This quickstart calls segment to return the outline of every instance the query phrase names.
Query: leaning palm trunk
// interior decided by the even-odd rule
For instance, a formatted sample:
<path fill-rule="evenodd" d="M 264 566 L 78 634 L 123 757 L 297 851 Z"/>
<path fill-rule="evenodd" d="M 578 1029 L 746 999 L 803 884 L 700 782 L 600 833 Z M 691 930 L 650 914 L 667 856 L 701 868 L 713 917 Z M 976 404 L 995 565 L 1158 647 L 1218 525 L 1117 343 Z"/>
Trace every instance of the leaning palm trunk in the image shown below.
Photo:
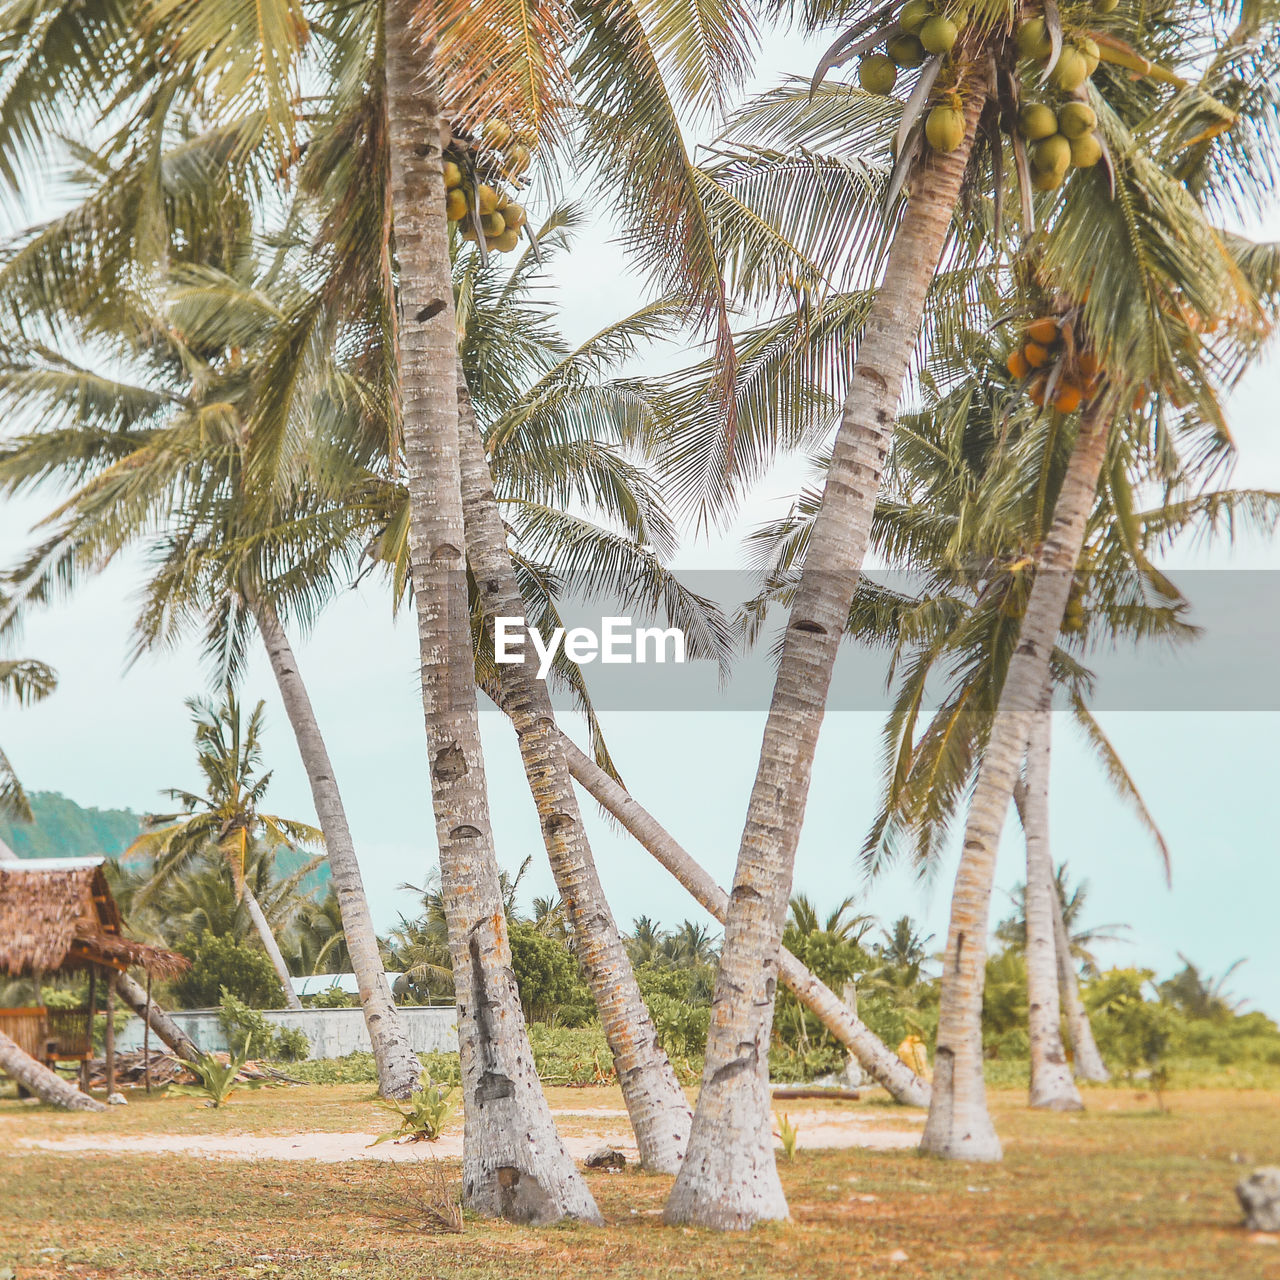
<path fill-rule="evenodd" d="M 103 1103 L 82 1092 L 29 1055 L 8 1036 L 0 1031 L 0 1070 L 32 1094 L 51 1105 L 70 1110 L 101 1111 L 106 1109 Z"/>
<path fill-rule="evenodd" d="M 1082 419 L 1055 509 L 1053 524 L 1037 558 L 1035 579 L 979 769 L 968 817 L 954 892 L 942 981 L 932 1104 L 922 1140 L 922 1150 L 952 1159 L 999 1160 L 1002 1150 L 987 1110 L 983 1072 L 981 1015 L 989 908 L 999 838 L 1026 750 L 1032 722 L 1049 674 L 1049 660 L 1060 627 L 1107 446 L 1109 422 L 1099 402 Z"/>
<path fill-rule="evenodd" d="M 912 192 L 889 253 L 883 279 L 866 321 L 834 445 L 824 491 L 789 620 L 732 887 L 711 1018 L 705 1069 L 687 1155 L 664 1212 L 666 1222 L 745 1230 L 759 1220 L 785 1218 L 789 1213 L 776 1168 L 771 1132 L 768 1058 L 781 938 L 818 737 L 832 674 L 869 539 L 874 509 L 910 356 L 915 346 L 928 291 L 945 246 L 986 93 L 986 63 L 968 61 L 961 87 L 967 95 L 965 138 L 950 155 L 929 151 L 912 180 Z"/>
<path fill-rule="evenodd" d="M 574 950 L 588 980 L 611 1052 L 644 1169 L 654 1172 L 676 1173 L 684 1154 L 691 1122 L 691 1111 L 658 1037 L 614 921 L 593 860 L 547 686 L 527 664 L 498 663 L 497 699 L 514 726 L 528 783 L 536 805 L 550 865 L 574 935 Z M 506 540 L 506 533 L 464 378 L 459 370 L 458 391 L 462 493 L 468 558 L 486 626 L 498 617 L 524 617 L 525 606 Z"/>
<path fill-rule="evenodd" d="M 728 913 L 729 897 L 708 872 L 611 776 L 564 736 L 560 737 L 572 776 L 721 924 Z M 779 953 L 779 977 L 847 1050 L 853 1054 L 861 1066 L 900 1103 L 923 1107 L 929 1106 L 930 1084 L 915 1074 L 856 1016 L 856 1009 L 840 998 L 806 968 L 793 954 L 784 948 Z"/>
<path fill-rule="evenodd" d="M 1030 1106 L 1062 1111 L 1082 1109 L 1083 1103 L 1067 1062 L 1062 1040 L 1056 944 L 1053 926 L 1055 889 L 1049 835 L 1049 770 L 1051 746 L 1052 688 L 1046 684 L 1039 709 L 1033 717 L 1026 754 L 1026 779 L 1019 811 L 1022 817 L 1027 857 L 1025 903 L 1030 1073 Z"/>
<path fill-rule="evenodd" d="M 126 973 L 118 972 L 111 977 L 113 987 L 124 1002 L 137 1016 L 145 1021 L 161 1040 L 180 1058 L 191 1059 L 197 1057 L 200 1051 L 195 1043 L 153 999 L 149 1000 L 145 989 Z"/>
<path fill-rule="evenodd" d="M 387 1098 L 406 1098 L 418 1088 L 422 1067 L 411 1047 L 390 992 L 347 818 L 330 758 L 306 688 L 279 617 L 268 602 L 254 598 L 252 607 L 308 776 L 342 920 L 343 935 L 357 981 L 360 999 L 377 1071 L 380 1093 Z"/>
<path fill-rule="evenodd" d="M 442 160 L 446 129 L 432 77 L 432 50 L 422 48 L 415 19 L 416 0 L 387 0 L 384 8 L 392 200 L 400 281 L 399 351 L 404 459 L 411 507 L 409 541 L 420 647 L 422 693 L 444 903 L 458 1010 L 458 1033 L 464 1112 L 463 1201 L 472 1211 L 524 1222 L 549 1223 L 566 1217 L 602 1221 L 589 1191 L 558 1137 L 534 1064 L 513 972 L 490 822 L 476 700 L 459 473 L 455 332 Z"/>
<path fill-rule="evenodd" d="M 1074 1064 L 1076 1079 L 1101 1083 L 1108 1082 L 1111 1077 L 1096 1044 L 1088 1014 L 1080 994 L 1078 978 L 1073 962 L 1069 937 L 1063 917 L 1062 905 L 1055 884 L 1052 897 L 1054 935 L 1060 988 Z"/>
<path fill-rule="evenodd" d="M 282 987 L 287 1007 L 299 1011 L 304 1007 L 293 989 L 289 971 L 274 934 L 258 900 L 249 886 L 245 884 L 242 888 L 242 898 L 260 941 L 270 960 Z"/>

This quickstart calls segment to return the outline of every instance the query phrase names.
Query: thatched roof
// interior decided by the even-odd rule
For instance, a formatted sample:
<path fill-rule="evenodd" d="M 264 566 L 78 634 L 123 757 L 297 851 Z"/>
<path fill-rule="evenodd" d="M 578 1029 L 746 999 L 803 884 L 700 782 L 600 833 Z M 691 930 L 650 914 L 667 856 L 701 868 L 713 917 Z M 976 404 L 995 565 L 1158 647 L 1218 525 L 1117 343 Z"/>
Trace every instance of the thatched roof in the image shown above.
<path fill-rule="evenodd" d="M 120 913 L 106 882 L 101 858 L 41 859 L 0 862 L 0 970 L 14 977 L 101 965 L 121 970 L 137 965 L 156 976 L 169 976 L 183 971 L 189 963 L 180 955 L 124 938 Z"/>

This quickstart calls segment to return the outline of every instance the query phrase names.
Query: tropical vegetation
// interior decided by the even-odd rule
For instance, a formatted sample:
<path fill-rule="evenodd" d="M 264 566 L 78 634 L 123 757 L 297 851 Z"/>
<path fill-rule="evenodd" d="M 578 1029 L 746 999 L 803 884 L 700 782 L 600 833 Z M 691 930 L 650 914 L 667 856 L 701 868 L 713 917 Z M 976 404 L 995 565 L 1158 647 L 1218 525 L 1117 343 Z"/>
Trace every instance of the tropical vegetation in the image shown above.
<path fill-rule="evenodd" d="M 143 821 L 110 873 L 133 930 L 182 952 L 191 968 L 159 992 L 169 1004 L 217 1006 L 240 1051 L 300 1057 L 254 1009 L 300 1005 L 294 976 L 353 972 L 380 1094 L 410 1135 L 439 1133 L 450 1083 L 463 1113 L 462 1200 L 474 1213 L 533 1225 L 602 1222 L 600 1205 L 560 1137 L 546 1094 L 549 1052 L 618 1085 L 644 1170 L 671 1176 L 665 1224 L 738 1231 L 790 1215 L 773 1129 L 792 1163 L 798 1130 L 773 1114 L 771 1082 L 867 1076 L 928 1112 L 921 1149 L 944 1159 L 997 1162 L 1004 1153 L 986 1096 L 994 1072 L 1025 1073 L 1031 1107 L 1079 1110 L 1091 1081 L 1148 1079 L 1162 1099 L 1181 1061 L 1275 1065 L 1280 1035 L 1186 958 L 1176 974 L 1107 966 L 1097 951 L 1123 926 L 1090 926 L 1051 839 L 1052 724 L 1063 707 L 1169 867 L 1169 844 L 1095 712 L 1098 654 L 1196 642 L 1190 603 L 1160 564 L 1178 540 L 1275 533 L 1280 494 L 1232 487 L 1228 398 L 1263 355 L 1280 302 L 1280 251 L 1243 230 L 1273 208 L 1280 134 L 1280 17 L 1266 0 L 1167 0 L 614 3 L 342 0 L 0 0 L 0 189 L 25 220 L 0 248 L 1 494 L 45 504 L 33 541 L 0 582 L 0 644 L 16 655 L 21 625 L 131 557 L 140 579 L 131 657 L 198 637 L 212 695 L 189 700 L 201 783 Z M 749 650 L 769 650 L 774 681 L 745 815 L 719 815 L 740 838 L 731 883 L 721 887 L 622 786 L 585 658 L 565 643 L 546 681 L 502 658 L 496 627 L 514 615 L 551 634 L 584 605 L 672 626 L 728 680 Z M 436 866 L 412 914 L 378 936 L 338 772 L 293 646 L 355 585 L 408 619 L 416 637 Z M 880 652 L 889 693 L 881 796 L 846 853 L 864 876 L 956 866 L 946 934 L 795 894 L 795 866 L 838 657 L 847 645 Z M 687 887 L 718 925 L 626 920 L 604 894 L 579 785 Z M 557 896 L 526 905 L 497 848 L 479 697 L 509 719 Z M 574 344 L 548 283 L 569 270 L 589 212 L 607 206 L 644 303 Z M 713 601 L 672 567 L 684 541 L 736 521 L 779 461 L 812 468 L 784 515 L 746 531 L 749 599 Z M 265 705 L 245 693 L 260 648 L 306 774 L 316 821 L 266 811 Z M 412 1002 L 453 1004 L 459 1052 L 423 1072 L 401 1017 Z M 761 44 L 790 22 L 817 66 L 751 93 Z M 997 858 L 1014 807 L 1027 866 L 1009 918 L 991 926 Z M 20 705 L 54 695 L 56 676 L 43 661 L 3 656 L 0 697 Z M 58 821 L 0 751 L 0 819 Z M 235 1082 L 230 1064 L 187 1058 L 215 1105 Z M 589 754 L 569 740 L 555 693 L 587 729 Z M 55 170 L 58 197 L 33 213 Z"/>

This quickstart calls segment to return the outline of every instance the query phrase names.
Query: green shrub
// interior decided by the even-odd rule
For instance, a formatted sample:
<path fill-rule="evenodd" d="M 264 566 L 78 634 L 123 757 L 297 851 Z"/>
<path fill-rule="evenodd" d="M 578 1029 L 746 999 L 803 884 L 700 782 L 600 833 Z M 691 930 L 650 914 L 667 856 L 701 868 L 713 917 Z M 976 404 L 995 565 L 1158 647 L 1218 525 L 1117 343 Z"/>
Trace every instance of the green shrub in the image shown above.
<path fill-rule="evenodd" d="M 594 1003 L 577 961 L 562 941 L 543 932 L 531 923 L 512 922 L 508 930 L 513 966 L 526 1022 L 554 1022 L 567 1027 L 579 1027 L 593 1019 Z"/>
<path fill-rule="evenodd" d="M 305 1059 L 310 1051 L 310 1042 L 305 1033 L 299 1028 L 283 1027 L 276 1033 L 273 1054 L 274 1059 L 281 1062 L 294 1063 Z"/>
<path fill-rule="evenodd" d="M 218 1005 L 224 988 L 251 1008 L 278 1008 L 283 1006 L 283 995 L 279 981 L 269 959 L 261 950 L 245 945 L 230 935 L 216 935 L 205 929 L 199 936 L 188 935 L 175 948 L 191 962 L 191 968 L 172 985 L 178 1007 L 193 1008 L 210 1008 Z"/>
<path fill-rule="evenodd" d="M 338 985 L 334 985 L 316 994 L 302 998 L 304 1004 L 312 1008 L 341 1008 L 354 1007 L 359 1001 L 341 989 Z"/>
<path fill-rule="evenodd" d="M 243 1045 L 246 1054 L 250 1057 L 289 1062 L 295 1062 L 306 1057 L 310 1048 L 309 1039 L 300 1029 L 284 1027 L 277 1032 L 261 1012 L 249 1007 L 224 987 L 221 993 L 219 1021 L 229 1044 Z"/>
<path fill-rule="evenodd" d="M 705 1055 L 710 1021 L 710 1007 L 706 1005 L 690 1005 L 675 997 L 656 992 L 647 997 L 647 1003 L 661 1046 L 671 1059 Z"/>

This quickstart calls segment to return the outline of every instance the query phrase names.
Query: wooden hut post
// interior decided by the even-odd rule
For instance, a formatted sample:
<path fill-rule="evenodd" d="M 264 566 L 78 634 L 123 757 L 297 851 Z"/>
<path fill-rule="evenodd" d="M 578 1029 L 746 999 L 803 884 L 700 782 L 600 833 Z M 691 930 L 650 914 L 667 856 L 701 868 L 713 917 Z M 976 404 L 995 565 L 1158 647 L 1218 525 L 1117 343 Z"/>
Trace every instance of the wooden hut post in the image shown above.
<path fill-rule="evenodd" d="M 81 1064 L 81 1091 L 87 1094 L 90 1092 L 89 1082 L 90 1072 L 90 1065 L 93 1055 L 94 1031 L 96 1016 L 96 990 L 97 974 L 96 967 L 90 965 L 89 969 L 87 1009 L 87 1033 L 86 1038 L 87 1050 L 86 1055 Z"/>
<path fill-rule="evenodd" d="M 143 1036 L 144 1080 L 145 1092 L 150 1096 L 152 1089 L 150 1070 L 150 1054 L 149 1045 L 151 1014 L 151 997 L 152 975 L 149 968 L 146 972 L 146 1010 L 143 1022 Z"/>
<path fill-rule="evenodd" d="M 106 1019 L 104 1035 L 104 1053 L 106 1076 L 106 1091 L 108 1098 L 116 1091 L 115 1071 L 114 992 L 114 985 L 108 978 L 105 982 L 106 989 L 105 998 L 105 1007 Z"/>

